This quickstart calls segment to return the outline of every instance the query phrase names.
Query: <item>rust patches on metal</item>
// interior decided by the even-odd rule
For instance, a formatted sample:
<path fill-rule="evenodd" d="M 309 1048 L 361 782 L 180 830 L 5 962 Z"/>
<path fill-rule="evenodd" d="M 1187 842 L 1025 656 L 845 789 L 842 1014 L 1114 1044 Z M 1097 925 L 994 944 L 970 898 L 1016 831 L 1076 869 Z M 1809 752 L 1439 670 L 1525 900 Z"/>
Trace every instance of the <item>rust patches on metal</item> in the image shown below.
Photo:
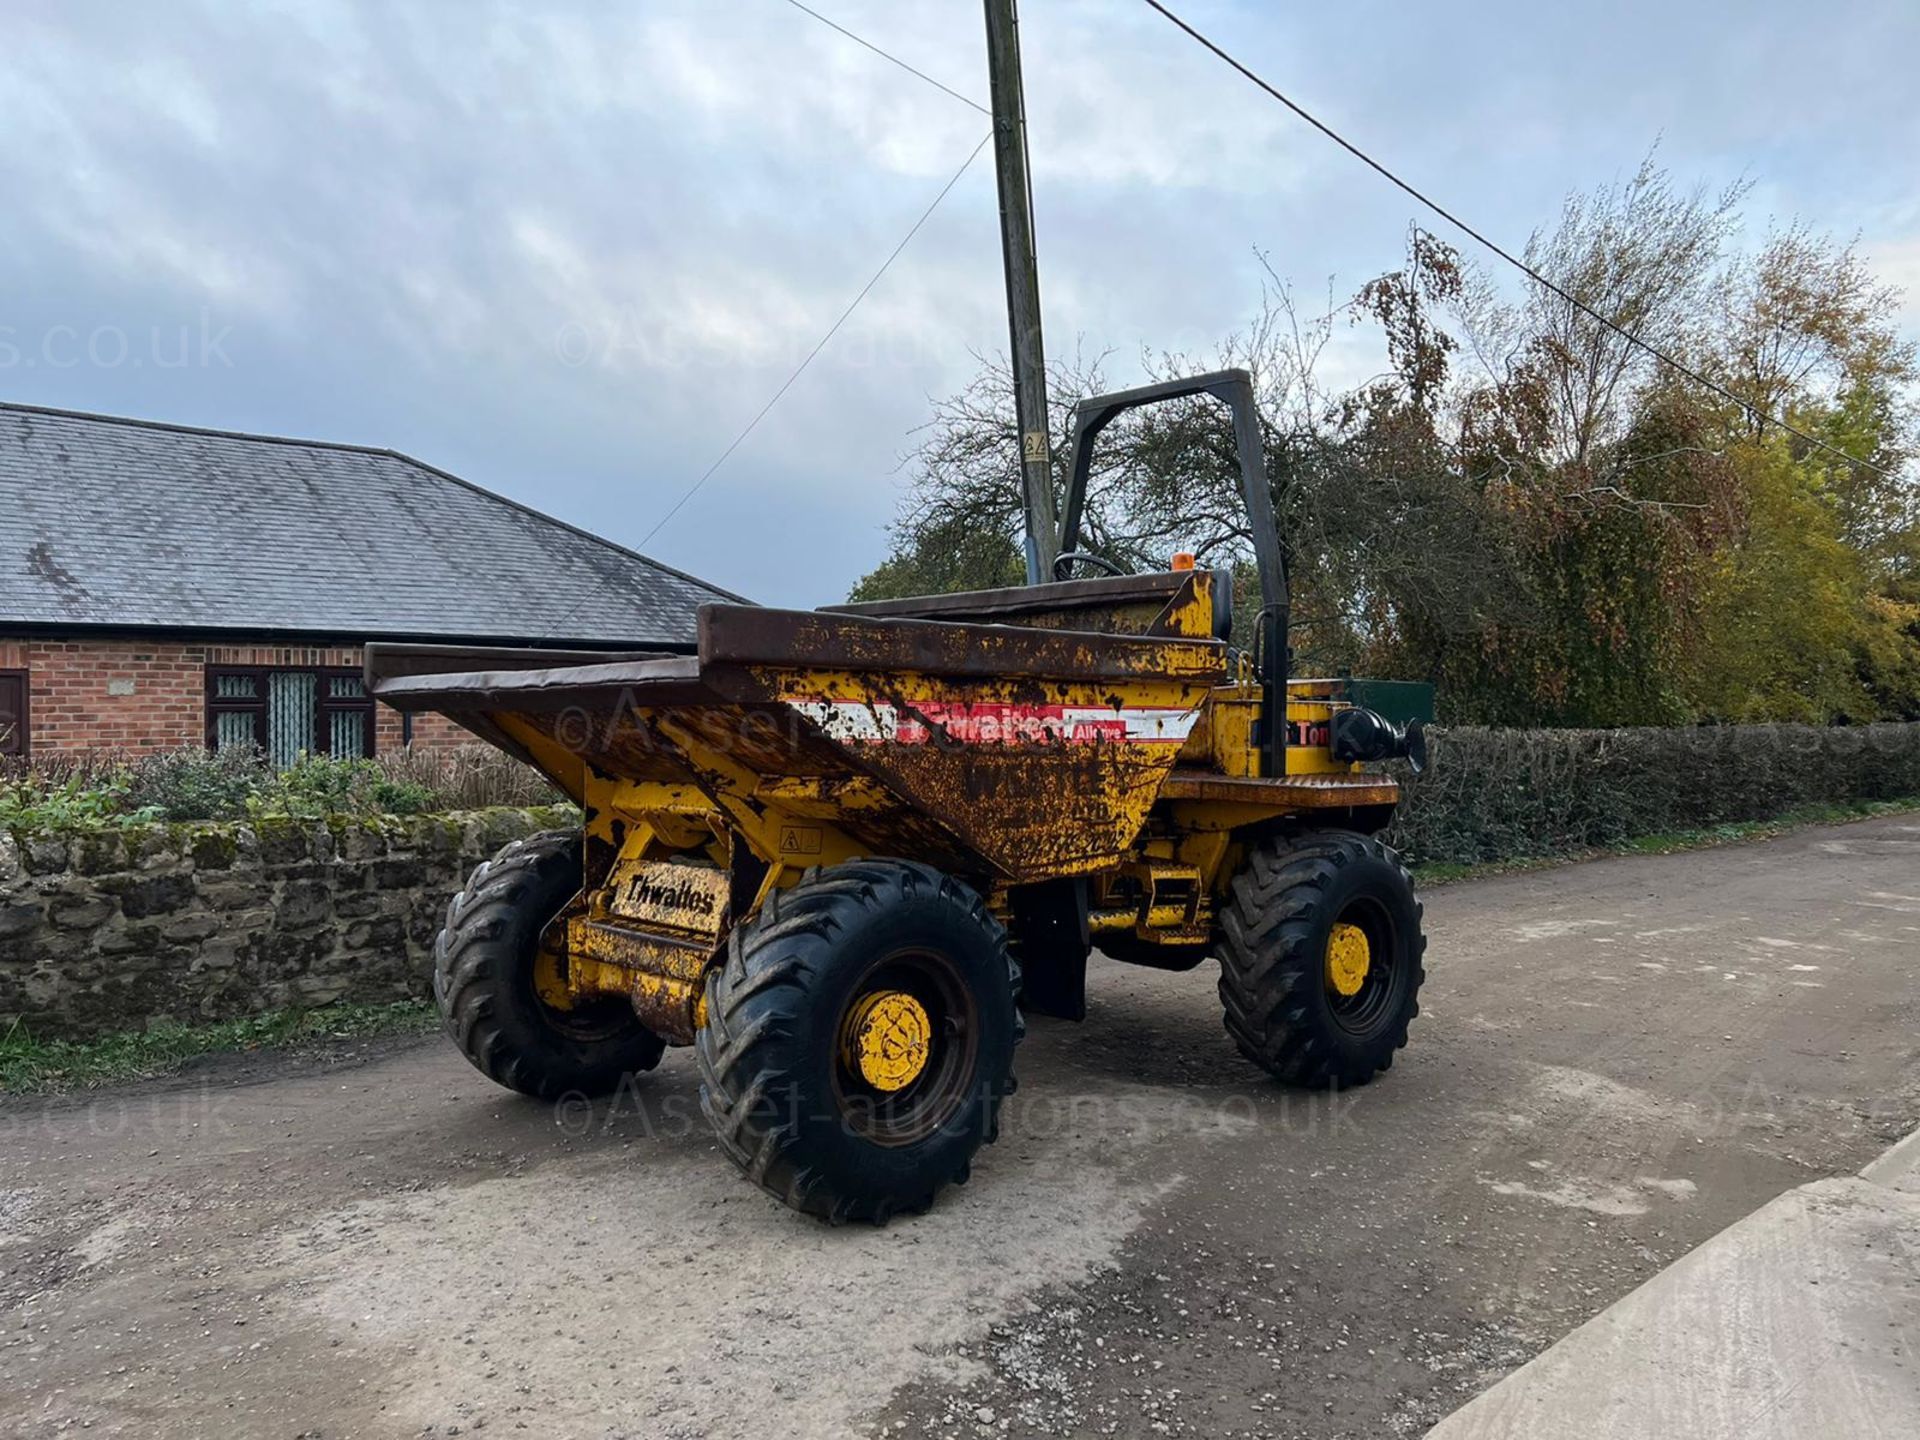
<path fill-rule="evenodd" d="M 715 957 L 705 947 L 603 921 L 579 919 L 569 927 L 570 978 L 574 991 L 582 995 L 620 994 L 629 998 L 641 1022 L 670 1043 L 687 1044 L 693 1039 L 705 974 Z"/>
<path fill-rule="evenodd" d="M 564 960 L 542 982 L 554 1001 L 622 994 L 647 1026 L 671 1042 L 688 1043 L 701 1023 L 704 982 L 732 927 L 808 867 L 874 855 L 911 856 L 965 878 L 1003 907 L 1020 886 L 1090 875 L 1097 924 L 1163 943 L 1203 939 L 1251 828 L 1288 815 L 1324 814 L 1323 824 L 1380 823 L 1400 796 L 1394 781 L 1334 763 L 1324 744 L 1289 745 L 1286 778 L 1259 778 L 1263 688 L 1228 673 L 1224 646 L 1212 638 L 1214 576 L 1195 571 L 919 601 L 857 613 L 809 613 L 720 606 L 702 609 L 698 660 L 632 657 L 604 664 L 394 676 L 410 705 L 440 704 L 481 733 L 507 740 L 583 803 L 587 852 L 584 897 L 564 918 Z M 1291 717 L 1323 721 L 1337 700 L 1310 682 L 1291 691 Z"/>
<path fill-rule="evenodd" d="M 703 666 L 764 666 L 918 673 L 946 677 L 1090 680 L 1105 678 L 1218 680 L 1225 673 L 1225 647 L 1219 641 L 1039 629 L 1025 626 L 964 624 L 709 605 L 701 611 L 700 656 Z"/>

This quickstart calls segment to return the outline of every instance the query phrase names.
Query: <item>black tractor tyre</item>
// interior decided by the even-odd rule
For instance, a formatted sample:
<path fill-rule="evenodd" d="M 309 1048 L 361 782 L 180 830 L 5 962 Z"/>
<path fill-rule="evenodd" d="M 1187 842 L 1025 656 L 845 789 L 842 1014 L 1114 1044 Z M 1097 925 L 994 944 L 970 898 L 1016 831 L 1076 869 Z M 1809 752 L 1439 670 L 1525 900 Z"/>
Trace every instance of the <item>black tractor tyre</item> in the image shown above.
<path fill-rule="evenodd" d="M 705 1022 L 695 1037 L 702 1106 L 728 1156 L 760 1187 L 794 1209 L 838 1223 L 854 1219 L 883 1225 L 895 1213 L 928 1209 L 941 1188 L 966 1181 L 976 1150 L 997 1138 L 1000 1103 L 1015 1088 L 1011 1059 L 1024 1028 L 1017 1001 L 1021 979 L 1003 929 L 971 887 L 926 865 L 890 860 L 860 860 L 808 871 L 797 885 L 769 896 L 758 915 L 734 928 L 724 963 L 708 975 Z M 849 1036 L 878 1003 L 919 1009 L 903 1030 L 924 1038 L 909 1048 L 911 1077 L 887 1089 L 860 1069 Z"/>
<path fill-rule="evenodd" d="M 578 893 L 581 883 L 581 838 L 577 831 L 546 832 L 511 843 L 473 871 L 464 889 L 453 898 L 435 945 L 434 991 L 448 1033 L 476 1069 L 505 1088 L 548 1100 L 573 1091 L 591 1096 L 612 1093 L 627 1076 L 652 1069 L 660 1062 L 665 1042 L 641 1023 L 626 1000 L 617 996 L 562 1010 L 544 1003 L 535 989 L 535 967 L 542 930 Z"/>
<path fill-rule="evenodd" d="M 1325 831 L 1263 841 L 1251 848 L 1220 915 L 1221 994 L 1227 1031 L 1245 1056 L 1283 1082 L 1311 1088 L 1360 1086 L 1390 1067 L 1418 1011 L 1418 991 L 1424 979 L 1422 913 L 1409 873 L 1393 851 L 1373 837 L 1342 831 Z M 1343 927 L 1341 944 L 1352 946 L 1351 929 L 1366 940 L 1367 967 L 1356 983 L 1352 967 L 1336 974 L 1335 926 Z"/>

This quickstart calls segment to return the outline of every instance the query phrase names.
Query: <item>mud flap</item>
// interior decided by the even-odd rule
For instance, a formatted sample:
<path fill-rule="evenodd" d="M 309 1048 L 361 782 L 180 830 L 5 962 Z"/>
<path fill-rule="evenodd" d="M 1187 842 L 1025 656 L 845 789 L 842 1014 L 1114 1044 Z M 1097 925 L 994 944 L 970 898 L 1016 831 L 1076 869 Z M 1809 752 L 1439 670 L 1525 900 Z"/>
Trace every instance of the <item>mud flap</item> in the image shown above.
<path fill-rule="evenodd" d="M 1024 1011 L 1077 1022 L 1086 1016 L 1085 979 L 1090 944 L 1086 883 L 1076 876 L 1024 886 L 1012 890 L 1010 937 L 1024 976 L 1020 1004 Z"/>

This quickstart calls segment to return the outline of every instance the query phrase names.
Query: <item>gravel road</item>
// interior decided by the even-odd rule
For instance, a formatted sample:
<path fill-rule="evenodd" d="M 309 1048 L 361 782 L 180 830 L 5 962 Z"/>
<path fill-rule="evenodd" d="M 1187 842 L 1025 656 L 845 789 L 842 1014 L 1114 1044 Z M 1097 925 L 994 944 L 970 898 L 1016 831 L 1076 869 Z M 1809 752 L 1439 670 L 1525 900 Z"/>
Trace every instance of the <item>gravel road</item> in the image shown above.
<path fill-rule="evenodd" d="M 522 1433 L 542 1437 L 1137 1435 L 1355 1437 L 1413 1435 L 1682 1253 L 1792 1185 L 1858 1167 L 1920 1118 L 1920 826 L 1896 817 L 1670 857 L 1609 860 L 1443 888 L 1428 894 L 1430 983 L 1410 1049 L 1378 1084 L 1333 1098 L 1277 1090 L 1235 1055 L 1221 1032 L 1211 978 L 1096 965 L 1087 1024 L 1034 1023 L 1003 1138 L 929 1217 L 831 1231 L 779 1208 L 732 1174 L 705 1133 L 686 1051 L 609 1105 L 555 1110 L 495 1090 L 439 1039 L 347 1044 L 317 1056 L 219 1061 L 172 1081 L 72 1099 L 0 1101 L 0 1435 L 323 1437 Z"/>

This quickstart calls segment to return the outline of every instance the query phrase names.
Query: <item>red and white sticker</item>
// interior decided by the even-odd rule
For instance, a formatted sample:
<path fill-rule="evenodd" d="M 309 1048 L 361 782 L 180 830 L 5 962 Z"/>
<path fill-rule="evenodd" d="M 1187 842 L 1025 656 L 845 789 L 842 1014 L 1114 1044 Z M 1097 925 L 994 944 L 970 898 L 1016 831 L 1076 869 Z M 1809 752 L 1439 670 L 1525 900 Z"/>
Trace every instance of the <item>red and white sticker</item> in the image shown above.
<path fill-rule="evenodd" d="M 791 708 L 820 726 L 829 738 L 842 742 L 863 743 L 999 745 L 1109 743 L 1177 746 L 1186 740 L 1198 719 L 1198 708 L 1096 707 L 1043 704 L 920 702 L 905 705 L 845 699 L 790 699 Z"/>

